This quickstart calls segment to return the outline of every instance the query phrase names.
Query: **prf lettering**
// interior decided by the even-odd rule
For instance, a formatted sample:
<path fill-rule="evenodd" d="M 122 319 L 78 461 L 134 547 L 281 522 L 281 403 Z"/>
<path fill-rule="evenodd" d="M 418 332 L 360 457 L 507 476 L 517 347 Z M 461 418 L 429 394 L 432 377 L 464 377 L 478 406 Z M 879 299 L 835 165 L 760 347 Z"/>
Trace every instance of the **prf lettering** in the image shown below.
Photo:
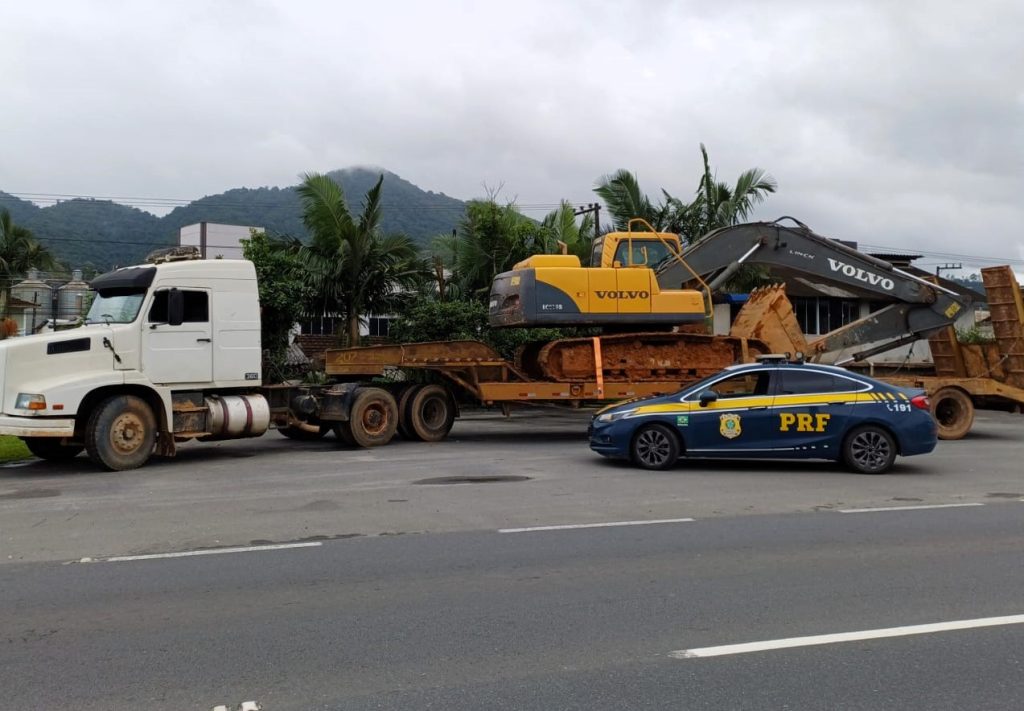
<path fill-rule="evenodd" d="M 806 432 L 824 432 L 831 416 L 830 414 L 818 414 L 812 415 L 808 413 L 780 413 L 780 431 L 785 432 L 789 431 Z"/>

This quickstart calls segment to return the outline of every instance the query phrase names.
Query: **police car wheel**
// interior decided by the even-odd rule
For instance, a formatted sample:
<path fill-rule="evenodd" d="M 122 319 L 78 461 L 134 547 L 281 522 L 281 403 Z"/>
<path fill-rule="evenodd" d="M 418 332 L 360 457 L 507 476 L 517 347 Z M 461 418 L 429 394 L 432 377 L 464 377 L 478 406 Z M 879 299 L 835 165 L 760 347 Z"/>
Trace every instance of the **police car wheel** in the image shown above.
<path fill-rule="evenodd" d="M 879 427 L 871 425 L 866 425 L 855 429 L 846 438 L 843 451 L 844 459 L 848 466 L 859 473 L 868 474 L 882 474 L 890 469 L 896 457 L 896 444 L 891 435 L 885 430 Z"/>
<path fill-rule="evenodd" d="M 674 465 L 679 457 L 680 445 L 677 437 L 669 428 L 659 424 L 651 424 L 640 428 L 633 438 L 630 449 L 631 458 L 636 465 L 642 468 L 652 470 L 664 470 Z"/>

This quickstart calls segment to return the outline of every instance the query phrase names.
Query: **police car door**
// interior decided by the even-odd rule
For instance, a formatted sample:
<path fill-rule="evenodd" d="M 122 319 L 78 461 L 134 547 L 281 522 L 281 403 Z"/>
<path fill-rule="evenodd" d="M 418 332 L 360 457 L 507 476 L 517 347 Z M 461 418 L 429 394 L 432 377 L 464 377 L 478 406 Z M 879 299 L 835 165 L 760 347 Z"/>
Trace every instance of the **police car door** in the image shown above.
<path fill-rule="evenodd" d="M 693 403 L 684 422 L 678 424 L 686 444 L 687 453 L 697 456 L 722 456 L 726 457 L 763 456 L 771 451 L 774 432 L 771 414 L 771 370 L 767 369 L 747 370 L 726 376 L 710 384 L 702 390 L 688 395 L 685 401 Z M 699 406 L 700 393 L 712 389 L 718 398 L 704 406 Z"/>
<path fill-rule="evenodd" d="M 775 445 L 779 454 L 791 453 L 795 456 L 827 457 L 838 456 L 842 436 L 852 409 L 854 391 L 863 385 L 851 379 L 843 378 L 825 370 L 803 365 L 778 368 L 775 375 L 775 397 L 773 403 L 773 426 L 775 430 Z"/>

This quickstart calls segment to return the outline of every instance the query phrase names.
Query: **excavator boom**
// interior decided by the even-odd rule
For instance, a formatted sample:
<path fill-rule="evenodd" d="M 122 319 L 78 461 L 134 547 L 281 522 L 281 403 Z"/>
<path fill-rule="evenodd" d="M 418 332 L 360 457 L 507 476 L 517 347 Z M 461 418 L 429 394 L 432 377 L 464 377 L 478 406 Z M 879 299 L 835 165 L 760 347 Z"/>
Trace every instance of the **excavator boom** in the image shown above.
<path fill-rule="evenodd" d="M 817 293 L 848 298 L 861 298 L 889 302 L 886 306 L 864 318 L 840 328 L 809 344 L 810 351 L 816 354 L 860 348 L 851 354 L 857 360 L 921 338 L 951 324 L 969 302 L 958 294 L 900 269 L 887 262 L 862 253 L 836 240 L 816 234 L 805 225 L 791 218 L 780 218 L 792 220 L 796 225 L 783 225 L 780 221 L 742 224 L 713 231 L 683 252 L 683 261 L 710 283 L 712 291 L 722 286 L 744 263 L 765 266 L 775 276 L 810 287 Z M 667 261 L 655 271 L 662 289 L 679 289 L 691 281 L 691 276 L 676 263 Z"/>

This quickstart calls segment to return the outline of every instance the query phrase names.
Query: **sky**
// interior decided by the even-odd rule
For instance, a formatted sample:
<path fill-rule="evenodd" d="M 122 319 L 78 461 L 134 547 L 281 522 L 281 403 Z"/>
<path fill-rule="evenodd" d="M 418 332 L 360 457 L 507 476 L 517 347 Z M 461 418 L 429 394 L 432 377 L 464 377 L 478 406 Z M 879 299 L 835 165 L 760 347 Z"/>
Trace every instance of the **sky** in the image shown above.
<path fill-rule="evenodd" d="M 23 3 L 4 0 L 0 66 L 5 108 L 0 113 L 0 190 L 16 194 L 111 196 L 159 214 L 168 211 L 152 198 L 190 200 L 232 188 L 293 185 L 301 173 L 357 166 L 381 166 L 424 188 L 466 200 L 495 190 L 530 213 L 563 199 L 581 203 L 596 200 L 591 188 L 600 177 L 622 168 L 633 171 L 648 195 L 692 196 L 701 172 L 700 143 L 706 144 L 718 179 L 730 182 L 751 166 L 769 171 L 780 188 L 753 217 L 795 216 L 822 234 L 857 241 L 864 247 L 927 253 L 920 265 L 992 263 L 947 255 L 974 255 L 1024 266 L 1024 8 L 1020 0 L 905 0 L 664 2 L 524 0 L 509 2 L 312 2 L 305 0 L 202 1 L 88 0 Z"/>

